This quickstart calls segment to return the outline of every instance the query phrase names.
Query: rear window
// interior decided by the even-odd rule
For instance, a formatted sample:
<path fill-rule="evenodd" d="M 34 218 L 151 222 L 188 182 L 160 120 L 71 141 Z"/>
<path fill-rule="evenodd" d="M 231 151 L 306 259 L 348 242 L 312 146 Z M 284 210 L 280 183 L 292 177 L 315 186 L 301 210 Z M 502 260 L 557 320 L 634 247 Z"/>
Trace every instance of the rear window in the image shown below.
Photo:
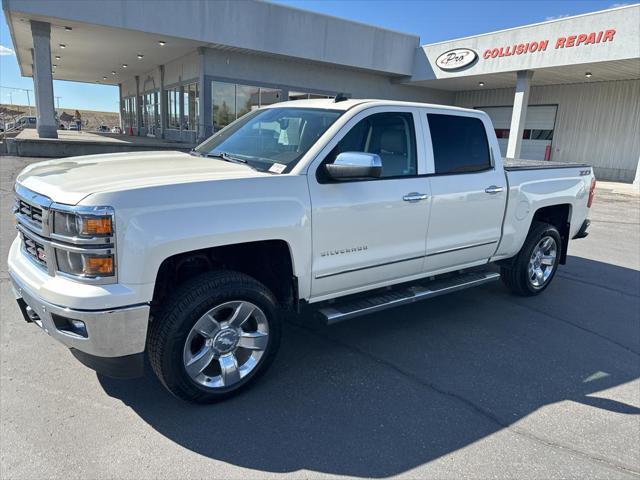
<path fill-rule="evenodd" d="M 435 167 L 436 174 L 475 172 L 491 168 L 491 163 L 488 142 L 484 125 L 480 119 L 471 117 L 439 114 L 427 114 L 433 148 Z"/>

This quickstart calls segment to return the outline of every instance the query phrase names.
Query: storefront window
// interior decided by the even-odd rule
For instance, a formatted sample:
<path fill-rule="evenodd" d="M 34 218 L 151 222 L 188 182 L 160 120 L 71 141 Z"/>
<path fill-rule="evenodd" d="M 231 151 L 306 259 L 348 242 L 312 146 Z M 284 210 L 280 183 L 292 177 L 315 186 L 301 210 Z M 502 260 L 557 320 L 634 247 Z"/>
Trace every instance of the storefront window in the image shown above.
<path fill-rule="evenodd" d="M 129 109 L 131 113 L 131 125 L 135 128 L 137 128 L 138 124 L 137 109 L 137 103 L 135 99 L 135 97 L 130 97 L 129 100 L 130 104 Z"/>
<path fill-rule="evenodd" d="M 146 124 L 145 113 L 145 109 L 143 96 L 140 96 L 139 99 L 138 105 L 140 105 L 141 110 L 142 114 L 141 121 L 141 125 L 139 126 L 144 127 Z"/>
<path fill-rule="evenodd" d="M 188 130 L 197 130 L 199 110 L 199 92 L 198 83 L 192 83 L 184 86 L 183 107 L 183 129 Z"/>
<path fill-rule="evenodd" d="M 260 107 L 260 89 L 257 87 L 242 85 L 236 85 L 236 97 L 237 117 L 240 117 Z"/>
<path fill-rule="evenodd" d="M 221 82 L 212 81 L 213 109 L 213 119 L 214 131 L 217 131 L 235 120 L 236 117 L 235 112 L 235 85 Z"/>
<path fill-rule="evenodd" d="M 158 114 L 159 108 L 158 101 L 159 95 L 157 91 L 145 93 L 142 97 L 143 126 L 147 126 L 147 134 L 155 134 L 157 129 L 159 128 L 159 121 Z"/>
<path fill-rule="evenodd" d="M 177 86 L 170 89 L 168 89 L 166 93 L 167 97 L 167 128 L 172 129 L 180 129 L 180 88 L 181 87 Z"/>
<path fill-rule="evenodd" d="M 122 116 L 123 124 L 125 129 L 132 128 L 137 128 L 137 124 L 136 107 L 135 97 L 125 97 L 122 102 Z"/>
<path fill-rule="evenodd" d="M 238 118 L 264 105 L 268 105 L 282 101 L 282 91 L 278 89 L 266 88 L 244 85 L 238 85 L 222 82 L 214 81 L 212 84 L 213 106 L 213 119 L 214 131 L 218 131 Z"/>
<path fill-rule="evenodd" d="M 282 102 L 282 91 L 278 89 L 260 88 L 260 106 L 270 105 L 275 103 Z"/>
<path fill-rule="evenodd" d="M 289 100 L 293 100 L 316 99 L 325 99 L 332 98 L 334 97 L 322 94 L 318 94 L 306 92 L 302 92 L 290 91 L 289 94 Z"/>

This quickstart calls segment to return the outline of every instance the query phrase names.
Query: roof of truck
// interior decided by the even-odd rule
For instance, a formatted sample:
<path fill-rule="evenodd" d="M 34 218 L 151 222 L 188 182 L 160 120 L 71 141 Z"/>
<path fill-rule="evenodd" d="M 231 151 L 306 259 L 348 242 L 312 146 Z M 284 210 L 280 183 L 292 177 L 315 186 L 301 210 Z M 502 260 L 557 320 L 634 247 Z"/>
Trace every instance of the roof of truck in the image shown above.
<path fill-rule="evenodd" d="M 377 106 L 398 106 L 421 107 L 429 107 L 456 111 L 473 112 L 478 112 L 478 110 L 469 109 L 465 108 L 439 104 L 435 104 L 377 99 L 349 99 L 336 102 L 332 99 L 321 99 L 295 100 L 277 103 L 268 106 L 267 108 L 295 107 L 300 108 L 316 108 L 336 110 L 348 110 L 358 105 L 365 104 L 369 104 Z"/>

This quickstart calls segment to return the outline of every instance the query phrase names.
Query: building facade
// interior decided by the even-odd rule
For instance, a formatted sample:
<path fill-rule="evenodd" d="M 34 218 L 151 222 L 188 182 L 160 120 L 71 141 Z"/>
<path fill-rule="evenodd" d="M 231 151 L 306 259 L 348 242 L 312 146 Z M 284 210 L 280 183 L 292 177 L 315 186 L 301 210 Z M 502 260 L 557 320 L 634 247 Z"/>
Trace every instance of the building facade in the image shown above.
<path fill-rule="evenodd" d="M 634 5 L 423 46 L 417 36 L 269 3 L 249 0 L 205 2 L 188 0 L 178 2 L 139 2 L 127 0 L 120 2 L 2 0 L 23 76 L 33 76 L 42 136 L 52 135 L 47 114 L 49 102 L 53 109 L 52 78 L 119 85 L 121 121 L 126 134 L 155 136 L 171 141 L 198 142 L 254 108 L 290 99 L 329 97 L 342 93 L 355 98 L 383 98 L 455 105 L 486 110 L 491 117 L 505 157 L 594 164 L 597 178 L 629 182 L 638 180 L 640 150 L 640 5 Z"/>

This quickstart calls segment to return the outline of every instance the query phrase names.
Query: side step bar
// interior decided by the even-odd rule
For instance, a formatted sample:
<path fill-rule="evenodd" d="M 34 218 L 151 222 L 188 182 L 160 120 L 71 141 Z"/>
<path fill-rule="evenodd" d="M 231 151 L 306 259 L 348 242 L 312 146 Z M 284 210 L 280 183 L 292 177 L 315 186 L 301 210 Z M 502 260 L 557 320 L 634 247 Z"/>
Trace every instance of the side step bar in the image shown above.
<path fill-rule="evenodd" d="M 376 290 L 377 294 L 350 300 L 339 301 L 330 304 L 318 310 L 319 317 L 328 325 L 359 316 L 368 314 L 394 307 L 411 303 L 449 293 L 481 285 L 499 279 L 501 274 L 493 271 L 473 271 L 443 278 L 437 278 L 433 280 L 421 280 L 417 282 L 403 285 L 386 290 Z"/>

